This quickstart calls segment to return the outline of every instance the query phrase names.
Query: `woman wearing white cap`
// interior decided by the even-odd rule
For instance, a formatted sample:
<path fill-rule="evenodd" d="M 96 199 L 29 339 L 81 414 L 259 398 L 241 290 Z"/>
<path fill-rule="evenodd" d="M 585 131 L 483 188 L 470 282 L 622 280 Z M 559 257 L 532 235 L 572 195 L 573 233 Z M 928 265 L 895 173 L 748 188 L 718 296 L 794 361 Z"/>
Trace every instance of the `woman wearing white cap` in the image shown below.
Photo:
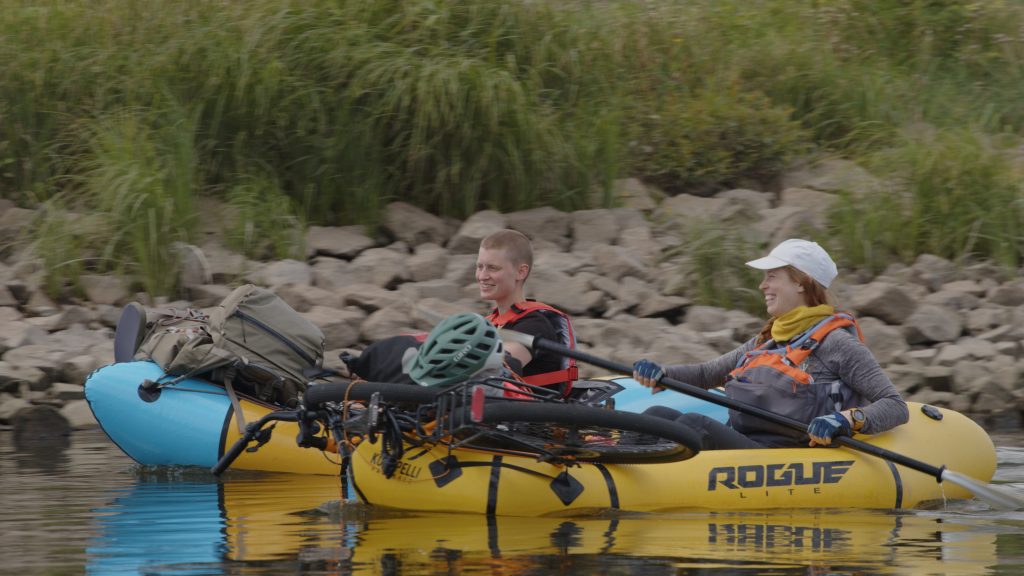
<path fill-rule="evenodd" d="M 723 449 L 828 445 L 837 434 L 876 434 L 907 422 L 909 415 L 906 404 L 863 342 L 854 318 L 837 312 L 829 302 L 827 289 L 838 274 L 836 266 L 822 246 L 806 240 L 792 239 L 780 243 L 768 256 L 746 263 L 765 272 L 759 288 L 764 294 L 769 321 L 757 336 L 713 361 L 697 364 L 663 366 L 646 359 L 635 362 L 633 377 L 646 386 L 658 389 L 658 381 L 665 376 L 708 389 L 724 385 L 727 396 L 810 424 L 807 437 L 741 412 L 731 410 L 728 426 L 699 414 L 683 414 L 662 406 L 651 407 L 646 413 L 681 420 L 701 434 L 703 449 Z"/>

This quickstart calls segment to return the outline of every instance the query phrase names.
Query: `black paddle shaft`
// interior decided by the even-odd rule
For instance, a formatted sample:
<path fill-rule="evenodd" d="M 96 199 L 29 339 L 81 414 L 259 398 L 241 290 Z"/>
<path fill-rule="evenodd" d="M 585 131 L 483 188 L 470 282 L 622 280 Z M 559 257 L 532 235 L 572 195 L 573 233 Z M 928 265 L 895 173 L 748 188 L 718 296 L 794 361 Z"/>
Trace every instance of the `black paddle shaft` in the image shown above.
<path fill-rule="evenodd" d="M 663 376 L 658 383 L 666 388 L 741 412 L 755 416 L 772 423 L 806 433 L 809 425 L 780 414 L 718 394 L 710 392 L 697 386 Z M 936 478 L 937 482 L 942 482 L 944 467 L 936 467 L 905 456 L 850 437 L 840 435 L 832 440 L 838 444 L 888 460 Z M 568 348 L 558 343 L 539 337 L 533 337 L 532 346 L 534 350 L 544 350 L 581 361 L 610 371 L 628 375 L 633 373 L 632 367 Z"/>

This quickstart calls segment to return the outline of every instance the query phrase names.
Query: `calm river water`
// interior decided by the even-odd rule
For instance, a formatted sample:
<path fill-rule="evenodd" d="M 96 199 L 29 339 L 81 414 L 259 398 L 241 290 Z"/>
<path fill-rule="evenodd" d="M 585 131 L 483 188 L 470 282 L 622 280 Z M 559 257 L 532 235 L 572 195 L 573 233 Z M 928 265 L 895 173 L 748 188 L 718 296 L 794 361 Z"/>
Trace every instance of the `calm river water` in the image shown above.
<path fill-rule="evenodd" d="M 903 512 L 838 510 L 734 513 L 693 512 L 634 516 L 534 519 L 441 515 L 403 515 L 340 502 L 338 480 L 328 477 L 227 475 L 221 483 L 203 469 L 138 468 L 98 430 L 77 433 L 69 450 L 39 454 L 14 451 L 11 432 L 0 432 L 0 574 L 151 574 L 155 575 L 256 574 L 720 574 L 814 575 L 833 574 L 1024 574 L 1024 512 L 998 512 L 977 500 L 953 502 L 944 510 Z M 995 480 L 1024 495 L 1024 432 L 994 434 L 1000 464 Z"/>

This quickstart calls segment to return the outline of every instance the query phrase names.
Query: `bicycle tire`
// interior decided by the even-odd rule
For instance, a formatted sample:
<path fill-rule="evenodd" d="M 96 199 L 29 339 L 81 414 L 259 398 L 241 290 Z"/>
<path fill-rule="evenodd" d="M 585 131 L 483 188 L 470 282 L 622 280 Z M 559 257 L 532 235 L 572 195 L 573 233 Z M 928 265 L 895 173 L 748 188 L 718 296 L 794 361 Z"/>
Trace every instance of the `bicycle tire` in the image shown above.
<path fill-rule="evenodd" d="M 316 410 L 326 403 L 347 401 L 368 401 L 374 393 L 379 393 L 381 400 L 391 403 L 406 404 L 427 404 L 435 402 L 445 389 L 402 384 L 358 381 L 347 383 L 332 382 L 315 384 L 308 387 L 303 396 L 303 403 L 306 408 Z"/>
<path fill-rule="evenodd" d="M 462 428 L 474 439 L 460 445 L 481 449 L 513 449 L 557 460 L 616 464 L 673 462 L 689 459 L 699 452 L 700 441 L 695 431 L 678 422 L 646 415 L 612 410 L 587 405 L 508 400 L 493 398 L 486 403 L 481 422 L 472 421 L 469 407 L 464 405 L 448 415 L 449 423 Z M 367 401 L 377 392 L 382 401 L 392 404 L 422 405 L 436 403 L 451 387 L 424 387 L 402 384 L 359 381 L 350 383 L 323 383 L 310 386 L 302 399 L 306 408 L 316 410 L 326 403 L 348 401 Z"/>
<path fill-rule="evenodd" d="M 616 464 L 674 462 L 688 459 L 700 452 L 700 440 L 698 434 L 684 424 L 663 418 L 584 405 L 505 401 L 499 401 L 486 404 L 480 423 L 490 425 L 492 432 L 488 440 L 505 440 L 563 460 Z"/>

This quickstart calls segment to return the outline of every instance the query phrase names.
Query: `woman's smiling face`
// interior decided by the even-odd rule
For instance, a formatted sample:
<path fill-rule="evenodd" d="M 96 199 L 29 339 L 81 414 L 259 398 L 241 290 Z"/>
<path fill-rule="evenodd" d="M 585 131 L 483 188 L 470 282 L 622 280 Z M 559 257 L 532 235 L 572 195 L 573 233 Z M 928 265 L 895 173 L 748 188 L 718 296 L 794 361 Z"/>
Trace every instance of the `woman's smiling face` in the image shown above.
<path fill-rule="evenodd" d="M 794 280 L 785 268 L 778 268 L 765 271 L 763 280 L 758 287 L 765 295 L 766 310 L 771 317 L 776 318 L 800 306 L 806 305 L 806 301 L 803 287 Z"/>

